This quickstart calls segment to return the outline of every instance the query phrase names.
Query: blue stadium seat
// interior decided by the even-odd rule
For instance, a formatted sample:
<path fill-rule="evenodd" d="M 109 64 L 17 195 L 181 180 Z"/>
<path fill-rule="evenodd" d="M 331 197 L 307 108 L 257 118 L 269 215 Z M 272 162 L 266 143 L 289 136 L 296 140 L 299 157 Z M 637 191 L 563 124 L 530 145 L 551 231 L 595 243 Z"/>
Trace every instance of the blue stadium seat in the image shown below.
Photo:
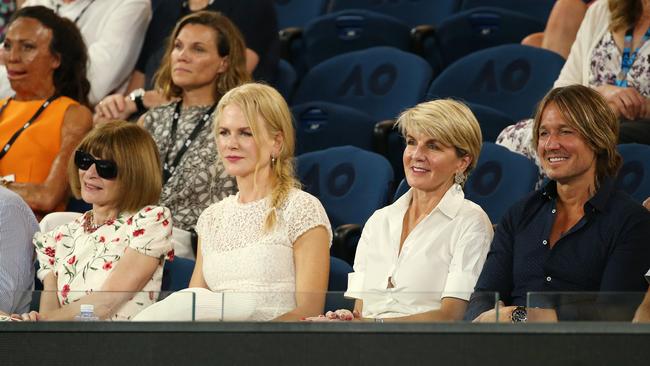
<path fill-rule="evenodd" d="M 275 0 L 275 7 L 277 15 L 278 29 L 283 29 L 293 27 L 301 28 L 312 19 L 321 15 L 325 12 L 328 0 Z"/>
<path fill-rule="evenodd" d="M 556 53 L 539 48 L 517 45 L 504 45 L 479 51 L 464 57 L 448 67 L 432 82 L 427 95 L 427 99 L 434 99 L 450 97 L 460 99 L 466 102 L 484 105 L 497 110 L 514 120 L 519 120 L 531 117 L 534 113 L 535 106 L 551 88 L 564 64 L 564 59 Z"/>
<path fill-rule="evenodd" d="M 310 102 L 292 107 L 292 111 L 295 123 L 296 133 L 296 155 L 337 146 L 350 145 L 371 151 L 373 147 L 373 132 L 376 120 L 367 114 L 349 107 L 323 102 Z"/>
<path fill-rule="evenodd" d="M 481 7 L 457 13 L 442 21 L 436 29 L 437 44 L 442 62 L 442 66 L 446 67 L 462 57 L 482 49 L 513 43 L 519 44 L 521 40 L 530 34 L 544 31 L 545 24 L 535 19 L 519 13 L 499 8 Z"/>
<path fill-rule="evenodd" d="M 495 142 L 496 139 L 501 131 L 505 128 L 515 123 L 515 121 L 501 112 L 489 107 L 478 104 L 468 103 L 468 105 L 478 121 L 481 129 L 483 142 Z"/>
<path fill-rule="evenodd" d="M 194 261 L 186 258 L 176 257 L 171 261 L 166 261 L 163 270 L 163 274 L 161 291 L 168 292 L 178 291 L 182 289 L 188 288 L 191 277 L 194 269 L 195 263 Z"/>
<path fill-rule="evenodd" d="M 623 164 L 618 174 L 616 183 L 617 187 L 625 191 L 629 194 L 636 200 L 641 203 L 650 196 L 650 146 L 639 144 L 620 144 L 617 149 L 623 158 Z"/>
<path fill-rule="evenodd" d="M 352 264 L 357 243 L 361 228 L 374 211 L 384 206 L 388 201 L 393 183 L 393 171 L 390 164 L 383 156 L 351 146 L 342 146 L 304 154 L 297 157 L 297 174 L 306 191 L 319 198 L 325 209 L 334 232 L 334 239 L 331 254 L 340 258 Z"/>
<path fill-rule="evenodd" d="M 460 6 L 460 0 L 332 0 L 330 7 L 330 11 L 337 11 L 349 9 L 364 9 L 392 16 L 396 18 L 400 19 L 411 27 L 415 27 L 421 25 L 435 25 L 458 10 Z"/>
<path fill-rule="evenodd" d="M 300 70 L 308 70 L 323 61 L 336 55 L 377 46 L 393 47 L 407 52 L 411 50 L 411 30 L 409 26 L 395 18 L 385 15 L 363 10 L 348 10 L 324 15 L 313 20 L 307 24 L 299 38 L 299 46 L 289 45 L 291 62 Z"/>
<path fill-rule="evenodd" d="M 499 7 L 524 14 L 536 19 L 546 25 L 546 23 L 552 8 L 556 0 L 463 0 L 459 10 L 466 10 L 474 8 L 487 6 L 492 7 Z"/>
<path fill-rule="evenodd" d="M 538 177 L 538 168 L 535 163 L 522 155 L 512 152 L 501 146 L 486 141 L 482 147 L 476 168 L 470 175 L 464 189 L 466 198 L 480 205 L 487 214 L 493 224 L 497 224 L 503 215 L 511 206 L 534 190 Z"/>
<path fill-rule="evenodd" d="M 348 274 L 353 271 L 351 265 L 341 259 L 334 257 L 330 257 L 330 267 L 328 287 L 328 293 L 326 298 L 325 311 L 334 311 L 340 309 L 347 309 L 352 310 L 354 306 L 354 300 L 347 299 L 343 296 L 343 292 L 347 290 L 347 282 Z"/>
<path fill-rule="evenodd" d="M 297 74 L 292 65 L 284 59 L 280 59 L 278 65 L 278 71 L 274 85 L 274 86 L 286 100 L 289 104 L 298 79 Z"/>
<path fill-rule="evenodd" d="M 410 189 L 410 187 L 406 179 L 402 179 L 397 188 L 393 196 L 393 202 L 397 201 L 398 199 Z"/>
<path fill-rule="evenodd" d="M 401 111 L 422 101 L 432 74 L 431 69 L 427 62 L 418 56 L 389 47 L 375 47 L 364 50 L 352 52 L 330 58 L 311 69 L 302 80 L 293 98 L 293 105 L 313 101 L 324 101 L 348 106 L 365 112 L 378 120 L 395 118 Z"/>

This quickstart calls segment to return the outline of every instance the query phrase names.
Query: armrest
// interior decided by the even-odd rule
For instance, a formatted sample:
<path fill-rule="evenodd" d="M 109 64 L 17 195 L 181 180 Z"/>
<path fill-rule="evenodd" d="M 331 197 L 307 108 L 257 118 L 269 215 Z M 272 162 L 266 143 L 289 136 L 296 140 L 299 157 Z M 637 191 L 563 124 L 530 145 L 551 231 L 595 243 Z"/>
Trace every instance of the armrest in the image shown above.
<path fill-rule="evenodd" d="M 330 253 L 334 256 L 344 260 L 353 266 L 356 250 L 356 245 L 361 234 L 362 226 L 357 224 L 344 224 L 334 229 L 332 245 Z"/>
<path fill-rule="evenodd" d="M 388 144 L 388 138 L 390 133 L 393 129 L 396 121 L 393 119 L 378 122 L 374 127 L 373 136 L 373 147 L 375 152 L 384 156 L 388 157 L 388 153 L 389 149 Z"/>
<path fill-rule="evenodd" d="M 413 52 L 427 60 L 430 64 L 432 68 L 434 77 L 440 73 L 444 67 L 443 59 L 441 53 L 437 33 L 434 27 L 430 25 L 419 25 L 411 29 L 411 47 Z"/>
<path fill-rule="evenodd" d="M 419 55 L 423 55 L 423 45 L 425 40 L 432 37 L 435 41 L 436 33 L 435 28 L 430 25 L 419 25 L 411 29 L 411 47 L 414 53 Z"/>
<path fill-rule="evenodd" d="M 291 62 L 292 60 L 292 44 L 298 39 L 302 38 L 303 29 L 296 27 L 289 27 L 279 31 L 280 49 L 280 58 L 284 59 Z"/>

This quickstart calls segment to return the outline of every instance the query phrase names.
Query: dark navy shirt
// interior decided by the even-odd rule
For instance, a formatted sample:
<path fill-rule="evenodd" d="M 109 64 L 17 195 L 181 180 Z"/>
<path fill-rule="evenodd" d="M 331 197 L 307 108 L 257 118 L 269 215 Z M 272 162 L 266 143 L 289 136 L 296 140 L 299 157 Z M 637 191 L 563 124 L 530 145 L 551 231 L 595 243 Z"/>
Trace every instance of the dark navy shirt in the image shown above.
<path fill-rule="evenodd" d="M 584 206 L 584 216 L 575 226 L 561 236 L 551 250 L 549 239 L 556 212 L 556 183 L 552 181 L 517 204 L 510 208 L 498 226 L 484 266 L 475 288 L 476 292 L 497 292 L 506 305 L 525 306 L 527 292 L 616 291 L 644 291 L 648 288 L 643 276 L 650 265 L 650 213 L 625 193 L 615 188 L 613 180 L 605 179 L 597 192 Z M 469 320 L 494 307 L 494 298 L 476 295 L 472 297 L 465 318 Z"/>

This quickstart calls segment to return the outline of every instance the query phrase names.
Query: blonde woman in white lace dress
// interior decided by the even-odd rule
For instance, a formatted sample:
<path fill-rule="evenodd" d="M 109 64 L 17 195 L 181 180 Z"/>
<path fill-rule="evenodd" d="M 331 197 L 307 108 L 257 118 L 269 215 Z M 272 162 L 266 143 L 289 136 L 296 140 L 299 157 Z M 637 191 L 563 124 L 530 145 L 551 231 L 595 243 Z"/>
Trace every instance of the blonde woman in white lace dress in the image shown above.
<path fill-rule="evenodd" d="M 327 288 L 329 265 L 329 245 L 331 241 L 331 228 L 323 207 L 316 198 L 300 190 L 293 173 L 294 132 L 287 104 L 276 90 L 268 86 L 252 83 L 235 88 L 222 97 L 217 108 L 215 127 L 218 151 L 227 172 L 236 178 L 240 193 L 212 205 L 201 214 L 196 227 L 200 240 L 196 266 L 189 286 L 206 288 L 216 292 L 250 293 L 255 303 L 254 310 L 248 320 L 264 321 L 269 320 L 296 321 L 322 312 Z"/>

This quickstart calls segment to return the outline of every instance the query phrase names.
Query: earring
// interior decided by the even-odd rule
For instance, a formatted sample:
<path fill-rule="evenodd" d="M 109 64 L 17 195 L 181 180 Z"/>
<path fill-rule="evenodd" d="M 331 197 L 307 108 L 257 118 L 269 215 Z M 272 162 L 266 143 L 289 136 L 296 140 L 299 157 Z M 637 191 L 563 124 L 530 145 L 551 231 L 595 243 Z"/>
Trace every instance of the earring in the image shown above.
<path fill-rule="evenodd" d="M 276 162 L 276 157 L 272 155 L 271 158 L 271 165 L 274 166 Z"/>
<path fill-rule="evenodd" d="M 456 172 L 454 176 L 454 182 L 455 182 L 457 186 L 456 187 L 457 190 L 462 190 L 462 186 L 465 180 L 465 176 L 463 173 L 457 172 Z"/>

